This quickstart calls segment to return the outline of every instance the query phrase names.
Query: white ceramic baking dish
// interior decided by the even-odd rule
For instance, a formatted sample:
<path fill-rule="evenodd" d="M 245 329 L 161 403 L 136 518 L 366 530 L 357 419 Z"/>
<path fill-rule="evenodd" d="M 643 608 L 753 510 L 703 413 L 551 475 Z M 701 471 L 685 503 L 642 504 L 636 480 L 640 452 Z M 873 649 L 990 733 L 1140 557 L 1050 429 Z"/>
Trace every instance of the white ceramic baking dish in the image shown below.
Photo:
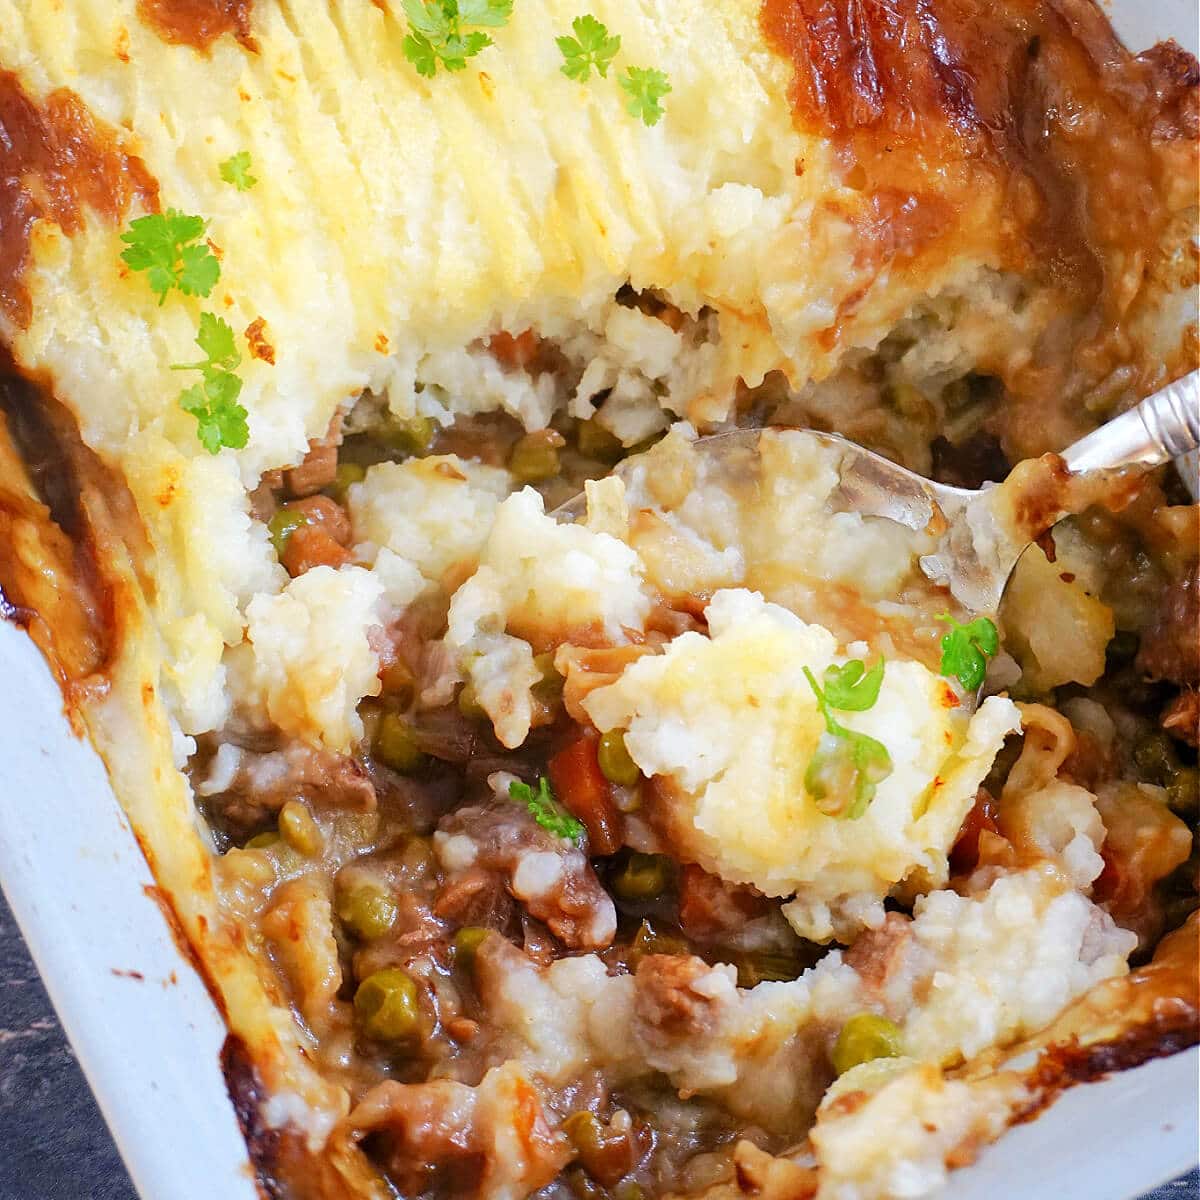
<path fill-rule="evenodd" d="M 201 981 L 176 947 L 157 907 L 145 890 L 153 881 L 91 746 L 74 738 L 63 718 L 60 694 L 38 652 L 20 630 L 0 623 L 0 882 L 135 1183 L 144 1200 L 253 1200 L 258 1195 L 217 1061 L 225 1029 Z M 1194 1050 L 1070 1091 L 1035 1122 L 1012 1130 L 971 1168 L 955 1174 L 947 1194 L 956 1200 L 1043 1197 L 1059 1200 L 1127 1200 L 1188 1169 L 1197 1159 L 1199 1053 Z M 1110 11 L 1120 34 L 1136 49 L 1170 36 L 1197 53 L 1196 0 L 1117 0 Z"/>

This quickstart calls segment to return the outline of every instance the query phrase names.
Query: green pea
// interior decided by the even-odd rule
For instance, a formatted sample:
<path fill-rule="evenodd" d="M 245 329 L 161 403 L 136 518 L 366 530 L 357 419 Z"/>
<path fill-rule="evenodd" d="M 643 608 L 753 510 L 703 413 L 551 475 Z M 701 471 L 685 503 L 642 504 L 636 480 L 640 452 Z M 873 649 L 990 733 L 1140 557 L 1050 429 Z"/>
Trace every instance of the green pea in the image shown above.
<path fill-rule="evenodd" d="M 306 857 L 315 857 L 322 851 L 323 839 L 320 830 L 308 809 L 302 802 L 294 800 L 286 803 L 280 811 L 278 822 L 280 836 L 289 848 Z"/>
<path fill-rule="evenodd" d="M 431 417 L 415 416 L 411 418 L 393 418 L 389 420 L 382 434 L 382 438 L 395 450 L 411 455 L 419 455 L 428 450 L 437 432 L 437 425 Z"/>
<path fill-rule="evenodd" d="M 595 1155 L 604 1148 L 605 1135 L 603 1127 L 595 1115 L 587 1111 L 580 1111 L 572 1114 L 563 1121 L 562 1129 L 576 1151 L 583 1156 Z"/>
<path fill-rule="evenodd" d="M 662 895 L 669 885 L 670 873 L 668 862 L 663 856 L 632 852 L 621 867 L 611 877 L 611 886 L 616 895 L 623 900 L 637 902 L 649 901 Z"/>
<path fill-rule="evenodd" d="M 340 920 L 360 940 L 370 940 L 383 936 L 392 928 L 399 914 L 395 900 L 386 889 L 377 885 L 366 884 L 341 892 L 338 898 L 336 911 Z"/>
<path fill-rule="evenodd" d="M 411 726 L 399 714 L 388 712 L 381 717 L 375 731 L 372 747 L 374 755 L 387 766 L 403 774 L 410 774 L 418 770 L 426 761 L 426 757 L 415 740 Z"/>
<path fill-rule="evenodd" d="M 584 456 L 603 462 L 614 463 L 620 459 L 624 453 L 624 447 L 618 438 L 593 418 L 580 422 L 576 432 L 576 441 L 579 452 Z"/>
<path fill-rule="evenodd" d="M 273 515 L 268 523 L 268 530 L 278 558 L 283 558 L 288 541 L 295 530 L 307 523 L 306 517 L 301 510 L 286 508 L 281 508 Z"/>
<path fill-rule="evenodd" d="M 350 462 L 339 462 L 336 467 L 335 478 L 330 490 L 336 499 L 343 501 L 350 487 L 364 479 L 366 474 L 366 467 L 358 463 Z"/>
<path fill-rule="evenodd" d="M 378 971 L 368 976 L 357 988 L 354 999 L 354 1007 L 360 1029 L 368 1036 L 380 1041 L 400 1041 L 408 1038 L 417 1032 L 419 1025 L 419 1011 L 416 984 L 406 972 L 396 967 Z"/>
<path fill-rule="evenodd" d="M 1167 801 L 1172 811 L 1181 816 L 1194 817 L 1200 807 L 1200 770 L 1196 767 L 1178 767 L 1166 785 Z"/>
<path fill-rule="evenodd" d="M 405 839 L 400 855 L 400 862 L 404 870 L 412 876 L 422 876 L 435 869 L 436 861 L 430 838 L 413 835 Z"/>
<path fill-rule="evenodd" d="M 1165 783 L 1178 768 L 1178 761 L 1167 737 L 1161 733 L 1152 733 L 1140 738 L 1135 744 L 1133 756 L 1136 767 L 1151 783 Z"/>
<path fill-rule="evenodd" d="M 832 1063 L 836 1073 L 840 1076 L 856 1066 L 879 1058 L 896 1057 L 903 1053 L 900 1029 L 891 1021 L 874 1013 L 864 1012 L 851 1017 L 843 1026 L 835 1042 L 832 1053 Z"/>
<path fill-rule="evenodd" d="M 561 695 L 565 681 L 554 665 L 555 654 L 551 651 L 534 656 L 533 663 L 540 675 L 539 681 L 534 685 L 534 689 L 541 698 L 548 701 L 556 700 Z"/>
<path fill-rule="evenodd" d="M 933 415 L 932 406 L 922 391 L 911 384 L 902 382 L 889 385 L 885 393 L 886 400 L 900 413 L 905 416 L 915 418 L 927 417 Z"/>
<path fill-rule="evenodd" d="M 628 751 L 623 731 L 614 729 L 602 735 L 598 747 L 598 761 L 602 773 L 608 781 L 624 786 L 632 786 L 638 782 L 641 772 Z"/>
<path fill-rule="evenodd" d="M 565 439 L 554 430 L 540 430 L 524 436 L 515 443 L 509 455 L 508 468 L 518 482 L 533 483 L 552 478 L 560 473 L 559 448 L 565 444 Z"/>
<path fill-rule="evenodd" d="M 268 830 L 255 835 L 245 843 L 244 848 L 252 850 L 262 850 L 270 848 L 280 841 L 280 835 L 277 831 Z"/>
<path fill-rule="evenodd" d="M 455 964 L 467 970 L 473 969 L 475 959 L 478 949 L 491 931 L 488 927 L 476 926 L 465 926 L 456 931 L 453 938 L 453 951 Z"/>

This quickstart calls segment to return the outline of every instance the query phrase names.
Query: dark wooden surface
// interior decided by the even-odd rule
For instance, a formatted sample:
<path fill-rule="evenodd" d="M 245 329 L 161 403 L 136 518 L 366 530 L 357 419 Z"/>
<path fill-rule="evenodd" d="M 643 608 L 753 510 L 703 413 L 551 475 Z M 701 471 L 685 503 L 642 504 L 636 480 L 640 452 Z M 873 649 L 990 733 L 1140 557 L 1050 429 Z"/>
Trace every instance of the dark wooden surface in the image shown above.
<path fill-rule="evenodd" d="M 6 904 L 0 895 L 0 1200 L 136 1200 L 135 1193 L 70 1047 L 65 1038 Z M 1200 1195 L 1200 1184 L 1195 1173 L 1154 1193 L 1153 1200 L 1192 1200 Z"/>

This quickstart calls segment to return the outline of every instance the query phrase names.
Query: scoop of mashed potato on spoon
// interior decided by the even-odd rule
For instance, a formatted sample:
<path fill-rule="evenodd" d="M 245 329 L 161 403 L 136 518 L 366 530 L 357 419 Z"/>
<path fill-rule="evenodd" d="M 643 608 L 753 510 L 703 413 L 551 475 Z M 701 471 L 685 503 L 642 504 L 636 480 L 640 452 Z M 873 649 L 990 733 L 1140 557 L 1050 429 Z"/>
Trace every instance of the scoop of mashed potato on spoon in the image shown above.
<path fill-rule="evenodd" d="M 883 898 L 905 880 L 922 891 L 946 882 L 948 851 L 1006 735 L 1019 729 L 1019 711 L 1009 699 L 991 696 L 971 716 L 947 681 L 916 661 L 885 662 L 875 701 L 861 711 L 834 711 L 834 725 L 887 751 L 860 815 L 831 809 L 814 780 L 813 762 L 838 752 L 830 737 L 818 690 L 828 671 L 848 664 L 831 633 L 744 589 L 717 591 L 705 611 L 709 635 L 689 631 L 672 641 L 661 655 L 647 655 L 632 663 L 615 683 L 592 692 L 582 703 L 599 730 L 623 729 L 629 754 L 655 785 L 655 818 L 677 854 L 732 882 L 751 884 L 769 896 L 796 896 L 784 909 L 798 934 L 813 940 L 847 939 L 859 928 L 883 922 Z"/>

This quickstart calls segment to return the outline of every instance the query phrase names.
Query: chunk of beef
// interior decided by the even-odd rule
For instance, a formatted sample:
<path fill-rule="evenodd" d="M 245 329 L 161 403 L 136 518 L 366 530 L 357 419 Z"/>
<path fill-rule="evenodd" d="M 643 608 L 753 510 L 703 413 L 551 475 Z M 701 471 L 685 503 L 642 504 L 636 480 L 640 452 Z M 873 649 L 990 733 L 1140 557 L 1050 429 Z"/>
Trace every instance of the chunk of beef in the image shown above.
<path fill-rule="evenodd" d="M 714 968 L 696 956 L 656 954 L 643 957 L 636 967 L 635 1011 L 641 1024 L 654 1030 L 665 1039 L 695 1038 L 712 1034 L 718 1026 L 722 1008 L 727 1002 L 727 989 L 714 986 Z"/>
<path fill-rule="evenodd" d="M 487 890 L 502 885 L 532 916 L 544 922 L 561 941 L 572 949 L 598 949 L 610 945 L 616 930 L 616 913 L 611 899 L 603 889 L 584 853 L 565 839 L 556 837 L 540 827 L 523 807 L 507 801 L 493 806 L 468 806 L 444 817 L 435 836 L 435 848 L 446 874 L 446 885 L 434 911 L 463 910 L 464 895 L 487 894 Z"/>
<path fill-rule="evenodd" d="M 540 1095 L 517 1063 L 511 1062 L 488 1072 L 476 1088 L 444 1078 L 411 1085 L 388 1080 L 374 1087 L 350 1113 L 346 1122 L 356 1136 L 374 1135 L 381 1144 L 386 1172 L 403 1195 L 470 1197 L 526 1196 L 549 1183 L 571 1155 L 565 1138 L 551 1131 Z"/>
<path fill-rule="evenodd" d="M 310 496 L 335 482 L 339 446 L 342 439 L 342 413 L 336 413 L 325 434 L 320 438 L 310 440 L 308 453 L 300 465 L 283 472 L 283 482 L 292 499 Z"/>
<path fill-rule="evenodd" d="M 284 511 L 294 512 L 302 516 L 304 523 L 297 526 L 288 537 L 281 558 L 282 564 L 293 578 L 314 567 L 323 565 L 338 568 L 351 560 L 352 555 L 347 548 L 352 536 L 350 521 L 345 509 L 326 495 L 313 495 L 284 506 Z"/>
<path fill-rule="evenodd" d="M 753 887 L 729 883 L 697 866 L 689 864 L 683 868 L 680 882 L 679 913 L 680 926 L 685 934 L 695 941 L 719 943 L 729 945 L 736 944 L 747 924 L 765 916 L 777 907 Z"/>
<path fill-rule="evenodd" d="M 1195 748 L 1200 740 L 1200 691 L 1195 688 L 1186 688 L 1164 707 L 1160 722 L 1163 729 L 1173 737 Z"/>
<path fill-rule="evenodd" d="M 376 790 L 362 765 L 352 757 L 294 742 L 275 750 L 260 752 L 224 742 L 209 762 L 206 776 L 194 786 L 198 795 L 207 799 L 206 809 L 235 837 L 257 830 L 290 799 L 307 799 L 317 805 L 371 812 L 376 806 Z"/>
<path fill-rule="evenodd" d="M 1200 684 L 1200 581 L 1195 573 L 1189 573 L 1174 581 L 1165 589 L 1157 612 L 1148 629 L 1144 632 L 1136 663 L 1138 669 L 1151 678 L 1193 685 Z"/>
<path fill-rule="evenodd" d="M 911 919 L 901 914 L 892 912 L 886 915 L 883 925 L 878 929 L 863 932 L 845 954 L 845 963 L 858 973 L 866 989 L 876 996 L 881 996 L 886 992 L 893 977 L 904 967 L 908 948 L 912 938 Z"/>

